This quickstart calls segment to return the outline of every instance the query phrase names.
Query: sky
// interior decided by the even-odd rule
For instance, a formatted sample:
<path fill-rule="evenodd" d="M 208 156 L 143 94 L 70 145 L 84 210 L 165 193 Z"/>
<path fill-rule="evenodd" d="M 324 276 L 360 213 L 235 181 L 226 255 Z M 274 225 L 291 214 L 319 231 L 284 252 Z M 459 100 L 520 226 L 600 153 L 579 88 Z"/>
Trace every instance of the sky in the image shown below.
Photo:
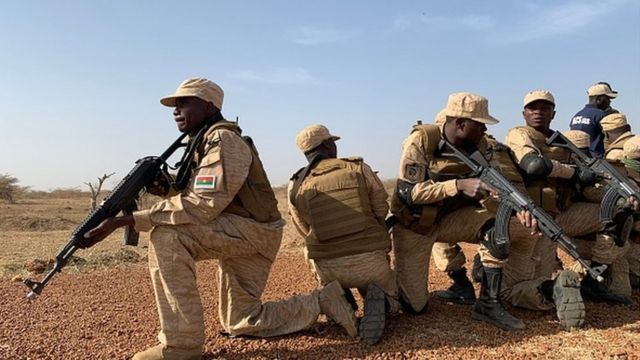
<path fill-rule="evenodd" d="M 115 171 L 104 185 L 111 189 L 133 166 L 138 157 L 161 154 L 179 135 L 170 109 L 159 104 L 159 98 L 172 93 L 183 79 L 199 76 L 215 81 L 226 91 L 222 111 L 227 119 L 238 119 L 245 135 L 253 137 L 273 186 L 282 185 L 307 161 L 295 145 L 295 135 L 308 124 L 322 123 L 342 139 L 338 141 L 339 156 L 361 156 L 384 180 L 396 177 L 402 142 L 417 119 L 430 123 L 452 92 L 469 91 L 488 97 L 491 114 L 502 122 L 488 128 L 501 141 L 511 127 L 522 125 L 522 99 L 529 90 L 548 89 L 554 94 L 558 106 L 552 129 L 567 130 L 570 118 L 587 103 L 586 88 L 599 81 L 608 81 L 620 95 L 611 105 L 626 114 L 634 130 L 640 130 L 640 2 L 632 0 L 452 1 L 180 1 L 33 1 L 2 1 L 0 27 L 0 174 L 8 173 L 36 191 L 63 188 L 89 189 L 84 183 Z"/>

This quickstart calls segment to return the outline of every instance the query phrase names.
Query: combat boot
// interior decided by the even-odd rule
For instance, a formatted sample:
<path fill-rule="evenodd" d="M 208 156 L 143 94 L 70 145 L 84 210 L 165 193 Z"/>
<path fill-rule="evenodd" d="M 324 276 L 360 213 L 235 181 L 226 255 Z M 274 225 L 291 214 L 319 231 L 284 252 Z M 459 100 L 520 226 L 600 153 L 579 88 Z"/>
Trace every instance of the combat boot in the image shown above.
<path fill-rule="evenodd" d="M 346 300 L 344 291 L 338 281 L 333 281 L 322 288 L 319 293 L 319 303 L 321 312 L 344 328 L 347 332 L 349 336 L 354 337 L 358 336 L 358 331 L 357 320 L 354 312 L 348 301 Z"/>
<path fill-rule="evenodd" d="M 386 296 L 383 290 L 375 283 L 370 283 L 367 289 L 364 304 L 364 315 L 359 324 L 359 335 L 365 342 L 371 345 L 375 344 L 379 342 L 383 334 L 385 326 L 387 309 Z"/>
<path fill-rule="evenodd" d="M 484 267 L 480 296 L 473 306 L 472 315 L 474 319 L 488 322 L 504 330 L 514 330 L 526 328 L 523 322 L 509 313 L 503 306 L 499 298 L 502 279 L 502 269 L 498 268 L 492 268 Z"/>
<path fill-rule="evenodd" d="M 561 326 L 565 330 L 582 327 L 585 317 L 585 308 L 580 291 L 580 284 L 579 275 L 573 271 L 567 270 L 563 270 L 555 280 L 549 280 L 545 281 L 540 285 L 539 290 L 547 300 L 555 304 L 556 312 L 558 318 Z"/>
<path fill-rule="evenodd" d="M 471 273 L 473 281 L 477 283 L 482 283 L 483 272 L 484 270 L 482 262 L 479 254 L 476 254 L 473 259 L 473 263 Z"/>
<path fill-rule="evenodd" d="M 461 269 L 449 271 L 447 273 L 449 277 L 453 280 L 453 284 L 445 291 L 438 291 L 434 294 L 443 300 L 460 304 L 473 304 L 476 299 L 475 291 L 473 286 L 466 274 L 466 270 L 463 266 Z"/>
<path fill-rule="evenodd" d="M 202 349 L 201 347 L 193 349 L 183 349 L 171 347 L 161 344 L 159 344 L 144 351 L 136 353 L 131 360 L 198 360 L 202 359 Z"/>
<path fill-rule="evenodd" d="M 590 275 L 588 273 L 581 281 L 580 288 L 583 299 L 598 302 L 607 302 L 613 304 L 631 305 L 634 303 L 625 296 L 617 295 L 611 292 L 608 286 L 604 282 L 599 282 Z M 606 280 L 609 276 L 611 270 L 608 267 L 602 275 Z M 595 267 L 603 266 L 602 264 L 592 261 L 590 266 Z"/>

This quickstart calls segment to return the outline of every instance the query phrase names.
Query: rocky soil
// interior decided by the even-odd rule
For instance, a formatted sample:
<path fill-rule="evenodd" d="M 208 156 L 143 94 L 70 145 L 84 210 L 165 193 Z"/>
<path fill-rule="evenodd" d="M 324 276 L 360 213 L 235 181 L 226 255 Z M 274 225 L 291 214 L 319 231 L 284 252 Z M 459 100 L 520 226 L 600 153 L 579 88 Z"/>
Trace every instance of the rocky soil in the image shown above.
<path fill-rule="evenodd" d="M 221 328 L 217 319 L 216 262 L 209 261 L 198 264 L 199 283 L 205 309 L 207 339 L 205 349 L 205 359 L 329 359 L 352 358 L 383 359 L 533 359 L 640 359 L 640 306 L 618 307 L 599 304 L 587 304 L 587 323 L 586 328 L 569 332 L 560 331 L 553 312 L 535 312 L 513 308 L 514 314 L 524 320 L 528 329 L 517 332 L 505 332 L 470 318 L 470 306 L 448 304 L 433 298 L 426 313 L 421 315 L 398 315 L 390 319 L 382 343 L 371 347 L 347 336 L 339 326 L 319 320 L 317 328 L 286 336 L 269 339 L 226 338 L 220 334 Z M 0 359 L 128 359 L 137 351 L 155 344 L 158 322 L 149 276 L 144 261 L 81 273 L 60 273 L 34 302 L 25 299 L 26 287 L 9 277 L 0 278 L 0 354 Z M 283 299 L 294 294 L 310 292 L 317 285 L 305 263 L 300 251 L 282 252 L 274 265 L 263 300 Z M 432 269 L 429 290 L 444 289 L 448 284 L 447 276 Z M 465 245 L 465 251 L 470 259 L 473 248 Z M 640 302 L 640 295 L 636 290 L 633 301 Z"/>

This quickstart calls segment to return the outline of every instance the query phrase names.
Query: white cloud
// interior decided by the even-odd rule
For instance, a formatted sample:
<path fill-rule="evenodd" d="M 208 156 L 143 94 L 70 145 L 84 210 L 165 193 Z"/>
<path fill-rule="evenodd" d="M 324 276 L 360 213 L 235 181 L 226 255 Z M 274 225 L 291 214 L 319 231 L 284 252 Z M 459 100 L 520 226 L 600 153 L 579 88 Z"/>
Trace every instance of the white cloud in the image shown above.
<path fill-rule="evenodd" d="M 251 70 L 242 70 L 231 75 L 231 77 L 242 80 L 262 82 L 272 84 L 318 84 L 321 82 L 316 79 L 304 68 L 280 68 L 267 71 L 261 73 Z"/>
<path fill-rule="evenodd" d="M 333 43 L 346 40 L 357 36 L 358 32 L 351 30 L 341 30 L 329 28 L 321 28 L 305 26 L 301 26 L 292 31 L 293 42 L 303 45 L 316 45 L 320 44 Z"/>
<path fill-rule="evenodd" d="M 509 44 L 526 42 L 532 40 L 576 33 L 592 24 L 598 24 L 599 19 L 609 13 L 613 12 L 627 0 L 574 1 L 539 5 L 529 4 L 526 10 L 525 19 L 519 21 L 513 29 L 501 29 L 500 35 L 496 35 L 489 41 L 497 44 Z M 604 22 L 598 25 L 604 27 Z"/>
<path fill-rule="evenodd" d="M 470 15 L 452 16 L 434 15 L 424 12 L 417 14 L 406 14 L 398 16 L 392 21 L 392 30 L 399 32 L 405 31 L 415 26 L 426 24 L 433 27 L 442 28 L 451 28 L 463 30 L 483 30 L 491 28 L 494 26 L 494 21 L 490 16 L 482 15 Z"/>

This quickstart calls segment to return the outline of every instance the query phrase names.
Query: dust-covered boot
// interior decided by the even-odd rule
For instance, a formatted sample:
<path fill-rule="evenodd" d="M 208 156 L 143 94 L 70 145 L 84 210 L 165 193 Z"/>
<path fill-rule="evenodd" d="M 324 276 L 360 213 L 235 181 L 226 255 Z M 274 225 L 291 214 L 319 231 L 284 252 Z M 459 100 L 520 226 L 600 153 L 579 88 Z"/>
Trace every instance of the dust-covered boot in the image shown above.
<path fill-rule="evenodd" d="M 540 285 L 539 290 L 547 300 L 555 304 L 556 311 L 561 327 L 565 330 L 582 327 L 585 317 L 585 308 L 580 291 L 580 283 L 579 276 L 576 272 L 569 270 L 563 270 L 555 280 L 549 280 L 545 281 Z"/>
<path fill-rule="evenodd" d="M 473 281 L 477 283 L 482 283 L 483 273 L 484 270 L 482 262 L 480 256 L 480 254 L 476 254 L 473 259 L 473 263 L 471 273 Z"/>
<path fill-rule="evenodd" d="M 133 356 L 132 360 L 198 360 L 202 359 L 202 348 L 200 347 L 192 349 L 183 349 L 171 347 L 161 344 L 160 344 L 138 353 Z"/>
<path fill-rule="evenodd" d="M 345 297 L 345 294 L 343 289 L 338 281 L 334 281 L 321 288 L 319 295 L 319 303 L 321 312 L 344 328 L 347 332 L 349 336 L 354 337 L 358 336 L 358 331 L 357 320 L 354 312 L 351 306 Z"/>
<path fill-rule="evenodd" d="M 488 322 L 504 330 L 514 330 L 526 328 L 523 322 L 509 313 L 503 306 L 499 298 L 502 279 L 502 269 L 498 268 L 490 268 L 484 267 L 483 278 L 480 294 L 480 296 L 473 306 L 472 315 L 474 319 Z"/>
<path fill-rule="evenodd" d="M 613 304 L 632 305 L 633 303 L 630 299 L 624 296 L 613 294 L 605 283 L 606 280 L 602 282 L 599 282 L 588 274 L 582 279 L 580 286 L 581 294 L 584 300 L 588 300 L 598 302 L 605 302 Z M 608 267 L 602 275 L 606 279 L 610 277 L 610 268 Z M 591 266 L 594 267 L 602 266 L 603 265 L 592 260 Z"/>
<path fill-rule="evenodd" d="M 364 315 L 359 324 L 359 335 L 365 342 L 371 345 L 375 344 L 379 342 L 383 334 L 385 326 L 387 309 L 386 296 L 382 288 L 375 283 L 370 283 L 368 286 L 364 302 Z"/>
<path fill-rule="evenodd" d="M 438 291 L 434 293 L 438 297 L 447 301 L 460 304 L 473 304 L 476 299 L 475 291 L 473 286 L 466 274 L 466 270 L 463 266 L 461 269 L 449 271 L 447 273 L 449 277 L 453 280 L 453 284 L 445 291 Z"/>

